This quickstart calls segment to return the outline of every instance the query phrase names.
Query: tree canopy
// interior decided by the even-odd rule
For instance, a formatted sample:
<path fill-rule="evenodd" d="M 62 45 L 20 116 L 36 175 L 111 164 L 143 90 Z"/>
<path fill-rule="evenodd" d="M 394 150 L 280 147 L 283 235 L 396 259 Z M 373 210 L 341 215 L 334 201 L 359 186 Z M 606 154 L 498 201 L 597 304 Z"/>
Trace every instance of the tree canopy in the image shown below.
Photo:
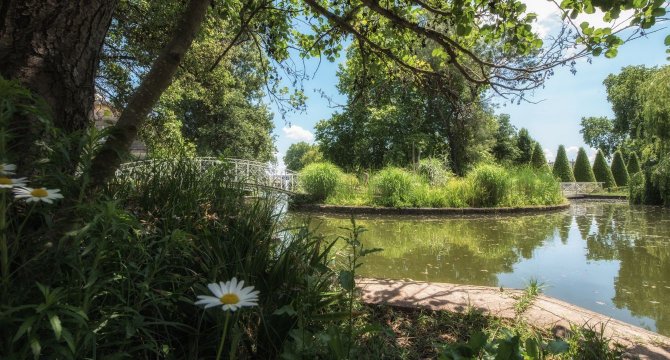
<path fill-rule="evenodd" d="M 572 168 L 568 159 L 566 151 L 564 145 L 560 145 L 557 152 L 557 156 L 554 163 L 552 171 L 554 175 L 562 182 L 575 182 L 575 177 L 573 173 Z"/>
<path fill-rule="evenodd" d="M 605 55 L 612 58 L 623 41 L 621 32 L 630 28 L 627 39 L 641 36 L 665 15 L 665 1 L 581 0 L 565 0 L 557 4 L 565 19 L 563 29 L 545 42 L 532 30 L 537 15 L 528 12 L 525 5 L 519 0 L 496 2 L 477 0 L 445 2 L 438 0 L 412 0 L 403 2 L 298 0 L 284 1 L 254 0 L 250 1 L 190 0 L 187 4 L 175 1 L 155 12 L 147 11 L 139 13 L 143 18 L 160 23 L 164 17 L 172 22 L 160 31 L 134 34 L 157 40 L 153 49 L 146 48 L 143 71 L 131 74 L 127 104 L 92 164 L 92 184 L 98 186 L 112 176 L 137 133 L 182 66 L 196 38 L 209 28 L 221 35 L 215 40 L 224 47 L 212 48 L 213 61 L 202 69 L 216 69 L 235 48 L 247 46 L 256 51 L 263 79 L 267 85 L 282 78 L 278 69 L 294 81 L 304 77 L 293 65 L 289 49 L 295 49 L 304 56 L 322 56 L 333 60 L 347 40 L 373 62 L 392 63 L 414 82 L 436 81 L 448 85 L 454 71 L 468 83 L 476 87 L 489 88 L 503 96 L 523 97 L 525 92 L 540 87 L 556 66 L 568 64 L 580 57 Z M 54 110 L 55 125 L 69 133 L 86 127 L 93 100 L 95 76 L 98 72 L 103 40 L 110 27 L 119 25 L 124 15 L 119 13 L 126 3 L 140 8 L 148 2 L 137 0 L 96 1 L 91 6 L 81 7 L 73 3 L 32 1 L 3 3 L 0 25 L 0 72 L 6 78 L 17 79 L 44 98 Z M 596 9 L 603 11 L 605 20 L 618 19 L 623 10 L 631 10 L 632 14 L 617 25 L 600 28 L 585 22 L 576 25 L 574 21 L 580 13 L 593 14 Z M 304 97 L 299 90 L 291 95 L 281 89 L 266 96 L 298 107 Z M 26 150 L 37 140 L 33 135 L 18 140 Z M 431 47 L 430 62 L 417 55 L 419 49 Z M 206 78 L 201 70 L 193 74 L 193 80 Z M 120 35 L 129 36 L 130 24 Z M 56 31 L 63 36 L 48 36 Z"/>
<path fill-rule="evenodd" d="M 300 142 L 291 144 L 288 149 L 283 159 L 287 169 L 293 171 L 300 171 L 307 165 L 314 162 L 319 162 L 323 157 L 318 147 L 318 146 L 307 143 L 307 142 L 302 141 Z"/>

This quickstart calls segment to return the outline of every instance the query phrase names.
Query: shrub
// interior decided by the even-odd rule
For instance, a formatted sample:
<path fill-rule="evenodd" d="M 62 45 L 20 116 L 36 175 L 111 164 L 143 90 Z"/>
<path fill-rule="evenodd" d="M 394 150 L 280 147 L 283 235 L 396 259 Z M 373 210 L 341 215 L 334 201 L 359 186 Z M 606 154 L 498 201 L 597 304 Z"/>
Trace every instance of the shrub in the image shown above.
<path fill-rule="evenodd" d="M 629 175 L 631 175 L 635 174 L 641 170 L 639 162 L 639 158 L 635 152 L 631 153 L 626 167 Z"/>
<path fill-rule="evenodd" d="M 616 151 L 614 154 L 611 167 L 611 171 L 614 177 L 615 183 L 616 181 L 616 186 L 620 187 L 627 186 L 628 182 L 629 174 L 625 165 L 622 155 L 620 151 Z"/>
<path fill-rule="evenodd" d="M 494 165 L 480 165 L 468 174 L 467 179 L 471 181 L 474 194 L 474 200 L 473 205 L 479 207 L 495 207 L 502 203 L 510 189 L 509 173 L 504 168 Z"/>
<path fill-rule="evenodd" d="M 450 176 L 449 172 L 446 168 L 444 163 L 440 160 L 436 158 L 426 158 L 428 159 L 423 159 L 419 162 L 417 172 L 427 180 L 430 185 L 437 186 L 441 186 L 447 183 Z"/>
<path fill-rule="evenodd" d="M 563 196 L 557 178 L 550 173 L 545 171 L 538 171 L 529 167 L 522 167 L 513 172 L 510 172 L 510 180 L 512 185 L 505 205 L 512 206 L 543 205 L 553 205 L 563 203 Z"/>
<path fill-rule="evenodd" d="M 314 201 L 324 201 L 325 199 L 336 191 L 341 178 L 345 174 L 336 166 L 327 162 L 320 163 L 313 163 L 308 165 L 300 171 L 299 176 L 300 183 L 306 192 L 311 196 Z"/>
<path fill-rule="evenodd" d="M 601 150 L 598 150 L 593 166 L 593 172 L 595 176 L 597 182 L 604 182 L 604 187 L 609 189 L 615 187 L 616 183 L 612 172 L 609 167 Z"/>
<path fill-rule="evenodd" d="M 535 143 L 533 151 L 530 162 L 532 167 L 538 170 L 545 171 L 549 171 L 549 169 L 545 155 L 543 149 L 539 143 Z"/>
<path fill-rule="evenodd" d="M 595 182 L 596 180 L 593 170 L 589 162 L 588 156 L 583 148 L 580 147 L 578 153 L 575 163 L 573 171 L 576 182 Z"/>
<path fill-rule="evenodd" d="M 628 186 L 629 194 L 629 204 L 643 204 L 644 200 L 645 188 L 645 175 L 641 172 L 637 172 L 630 177 Z"/>
<path fill-rule="evenodd" d="M 558 151 L 556 159 L 553 168 L 553 174 L 563 182 L 575 182 L 575 177 L 571 168 L 564 145 L 559 145 Z"/>
<path fill-rule="evenodd" d="M 371 181 L 371 188 L 374 197 L 372 201 L 378 205 L 396 207 L 407 206 L 411 205 L 411 197 L 413 189 L 413 185 L 418 181 L 411 173 L 403 169 L 395 167 L 387 167 L 374 175 Z"/>

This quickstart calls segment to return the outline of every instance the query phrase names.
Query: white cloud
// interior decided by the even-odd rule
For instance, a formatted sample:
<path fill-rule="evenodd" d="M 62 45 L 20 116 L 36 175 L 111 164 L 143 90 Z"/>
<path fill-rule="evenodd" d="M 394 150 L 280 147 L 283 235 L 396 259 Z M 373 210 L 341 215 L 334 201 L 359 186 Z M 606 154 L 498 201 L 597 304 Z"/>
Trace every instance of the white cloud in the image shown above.
<path fill-rule="evenodd" d="M 577 146 L 570 146 L 566 148 L 566 153 L 578 153 L 579 147 Z"/>
<path fill-rule="evenodd" d="M 545 156 L 548 161 L 553 161 L 555 158 L 555 154 L 550 150 L 546 148 L 543 148 Z"/>
<path fill-rule="evenodd" d="M 521 0 L 527 5 L 527 12 L 531 12 L 537 14 L 537 19 L 533 27 L 540 37 L 544 38 L 559 30 L 563 21 L 561 18 L 561 11 L 556 4 L 550 1 L 536 0 Z M 597 28 L 616 26 L 620 24 L 627 23 L 628 18 L 634 13 L 631 10 L 623 11 L 620 15 L 618 20 L 613 22 L 607 22 L 603 20 L 604 13 L 598 10 L 593 14 L 580 14 L 577 18 L 572 21 L 577 27 L 584 21 Z"/>
<path fill-rule="evenodd" d="M 310 142 L 313 142 L 314 138 L 313 133 L 297 125 L 293 125 L 289 127 L 283 127 L 283 131 L 286 136 L 290 139 L 294 140 Z"/>

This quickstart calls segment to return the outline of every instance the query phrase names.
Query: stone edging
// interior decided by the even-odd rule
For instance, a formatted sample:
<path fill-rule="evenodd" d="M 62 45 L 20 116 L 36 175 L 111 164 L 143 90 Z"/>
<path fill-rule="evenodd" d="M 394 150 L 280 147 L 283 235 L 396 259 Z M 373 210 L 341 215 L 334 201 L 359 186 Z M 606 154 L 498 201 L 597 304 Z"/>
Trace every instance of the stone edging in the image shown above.
<path fill-rule="evenodd" d="M 515 304 L 522 294 L 522 290 L 508 289 L 480 286 L 383 279 L 357 278 L 356 283 L 361 292 L 361 298 L 364 303 L 410 308 L 419 308 L 457 312 L 463 312 L 473 308 L 487 315 L 510 319 L 517 319 Z M 670 338 L 652 332 L 644 329 L 541 294 L 520 317 L 528 323 L 537 328 L 551 329 L 555 332 L 564 332 L 572 325 L 594 327 L 599 330 L 603 324 L 605 335 L 614 341 L 626 346 L 628 352 L 643 359 L 670 359 Z"/>
<path fill-rule="evenodd" d="M 380 207 L 358 206 L 343 206 L 316 204 L 291 204 L 290 210 L 344 214 L 359 214 L 382 215 L 457 215 L 480 214 L 510 214 L 539 212 L 564 210 L 570 208 L 570 202 L 565 204 L 544 206 L 512 207 L 486 208 L 402 208 Z"/>

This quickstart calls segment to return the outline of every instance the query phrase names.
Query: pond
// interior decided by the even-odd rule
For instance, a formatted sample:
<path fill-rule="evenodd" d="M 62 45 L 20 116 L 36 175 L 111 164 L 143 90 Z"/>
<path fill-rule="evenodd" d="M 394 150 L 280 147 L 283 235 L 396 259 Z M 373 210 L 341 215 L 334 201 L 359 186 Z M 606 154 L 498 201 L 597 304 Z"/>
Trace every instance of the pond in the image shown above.
<path fill-rule="evenodd" d="M 410 216 L 357 216 L 357 224 L 368 229 L 361 237 L 366 247 L 381 247 L 385 251 L 367 256 L 358 274 L 363 276 L 519 288 L 524 288 L 530 279 L 536 279 L 543 283 L 545 294 L 644 328 L 670 336 L 670 252 L 670 210 L 654 207 L 631 207 L 626 202 L 579 201 L 572 204 L 569 210 L 535 215 L 477 216 L 438 218 Z M 310 226 L 320 233 L 330 237 L 347 234 L 341 227 L 350 227 L 350 219 L 344 216 L 299 213 L 290 215 L 301 222 L 311 218 Z"/>

